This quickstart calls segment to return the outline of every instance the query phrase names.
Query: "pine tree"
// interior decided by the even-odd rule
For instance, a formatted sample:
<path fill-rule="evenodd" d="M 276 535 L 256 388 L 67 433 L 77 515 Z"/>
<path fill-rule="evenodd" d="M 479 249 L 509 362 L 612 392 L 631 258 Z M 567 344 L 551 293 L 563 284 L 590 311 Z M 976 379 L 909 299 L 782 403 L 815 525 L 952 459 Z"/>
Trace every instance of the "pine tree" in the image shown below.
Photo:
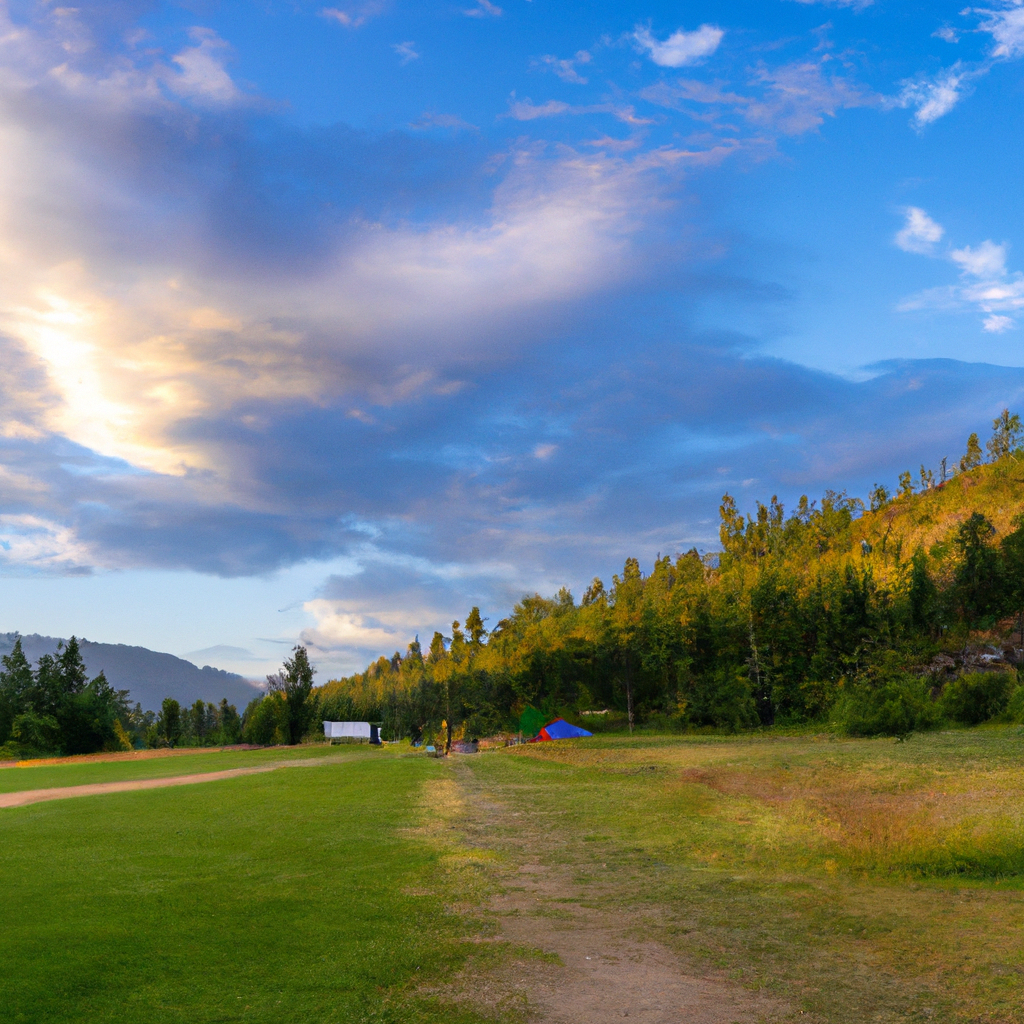
<path fill-rule="evenodd" d="M 1020 443 L 1023 430 L 1019 414 L 1010 415 L 1008 409 L 1004 409 L 999 416 L 993 420 L 993 433 L 991 439 L 986 443 L 986 447 L 990 454 L 993 461 L 997 461 L 1017 449 Z"/>
<path fill-rule="evenodd" d="M 971 433 L 968 439 L 966 452 L 960 461 L 960 471 L 965 472 L 975 468 L 981 464 L 982 460 L 982 452 L 977 433 Z"/>

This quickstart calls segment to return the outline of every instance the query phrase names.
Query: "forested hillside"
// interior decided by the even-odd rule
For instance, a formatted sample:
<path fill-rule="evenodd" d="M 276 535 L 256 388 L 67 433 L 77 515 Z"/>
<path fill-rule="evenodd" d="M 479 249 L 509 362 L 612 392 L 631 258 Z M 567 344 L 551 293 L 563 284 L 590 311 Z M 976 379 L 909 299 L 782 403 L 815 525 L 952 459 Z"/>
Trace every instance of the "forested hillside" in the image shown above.
<path fill-rule="evenodd" d="M 439 736 L 442 728 L 477 735 L 516 729 L 522 712 L 532 706 L 546 714 L 596 712 L 588 721 L 667 727 L 736 729 L 819 722 L 851 733 L 908 733 L 946 719 L 971 723 L 995 716 L 1024 716 L 1024 694 L 1016 677 L 1024 599 L 1024 464 L 1020 418 L 1005 411 L 994 423 L 985 458 L 976 434 L 959 463 L 904 472 L 894 493 L 878 484 L 865 501 L 830 490 L 817 502 L 804 497 L 788 512 L 775 497 L 745 514 L 729 494 L 721 501 L 721 552 L 658 557 L 648 573 L 631 557 L 609 585 L 595 578 L 578 601 L 566 588 L 551 598 L 527 596 L 488 633 L 476 607 L 445 636 L 436 632 L 426 652 L 415 642 L 351 677 L 329 682 L 315 691 L 320 718 L 381 720 L 388 735 Z"/>

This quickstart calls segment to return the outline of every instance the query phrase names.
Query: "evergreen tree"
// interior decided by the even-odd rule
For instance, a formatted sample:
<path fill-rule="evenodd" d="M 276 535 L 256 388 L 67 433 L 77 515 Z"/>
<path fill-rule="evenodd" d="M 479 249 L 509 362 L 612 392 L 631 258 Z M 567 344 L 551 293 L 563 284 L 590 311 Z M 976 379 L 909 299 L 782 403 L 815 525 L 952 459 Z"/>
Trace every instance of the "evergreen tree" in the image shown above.
<path fill-rule="evenodd" d="M 275 677 L 267 677 L 272 689 L 281 693 L 286 703 L 286 722 L 287 742 L 292 745 L 298 744 L 309 729 L 315 709 L 310 699 L 315 669 L 309 662 L 307 649 L 300 644 L 293 648 L 292 657 L 285 661 L 282 672 Z M 384 658 L 385 665 L 390 669 L 390 663 Z"/>
<path fill-rule="evenodd" d="M 31 667 L 23 652 L 21 636 L 17 636 L 11 654 L 2 656 L 3 670 L 0 674 L 0 746 L 9 739 L 15 718 L 29 709 L 34 682 Z"/>
<path fill-rule="evenodd" d="M 986 447 L 994 462 L 1008 455 L 1019 447 L 1022 434 L 1022 424 L 1018 414 L 1010 414 L 1007 408 L 993 421 L 993 433 L 991 439 L 986 443 Z"/>
<path fill-rule="evenodd" d="M 961 458 L 959 465 L 962 472 L 965 472 L 975 468 L 981 464 L 982 460 L 982 452 L 977 433 L 971 433 L 968 438 L 966 454 Z"/>
<path fill-rule="evenodd" d="M 961 616 L 969 623 L 990 612 L 996 605 L 999 594 L 999 563 L 997 555 L 990 542 L 995 530 L 983 514 L 976 512 L 958 528 L 955 540 L 961 559 L 955 575 L 955 587 Z"/>
<path fill-rule="evenodd" d="M 156 723 L 156 730 L 158 735 L 170 747 L 175 747 L 180 738 L 182 729 L 180 702 L 168 697 L 163 700 L 160 714 Z"/>

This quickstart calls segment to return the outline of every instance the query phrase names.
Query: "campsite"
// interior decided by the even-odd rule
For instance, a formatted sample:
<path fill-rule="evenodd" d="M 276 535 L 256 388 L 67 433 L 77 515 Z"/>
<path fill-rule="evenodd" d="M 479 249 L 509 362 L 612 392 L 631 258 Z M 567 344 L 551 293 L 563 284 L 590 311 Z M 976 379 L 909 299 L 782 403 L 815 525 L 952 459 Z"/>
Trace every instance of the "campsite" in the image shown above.
<path fill-rule="evenodd" d="M 406 744 L 349 743 L 0 769 L 1 792 L 272 768 L 190 785 L 60 799 L 4 810 L 0 866 L 6 886 L 0 1000 L 9 1021 L 445 1021 L 470 1022 L 677 1020 L 680 1006 L 694 1022 L 775 1021 L 1015 1021 L 1024 1002 L 1024 905 L 1020 793 L 1024 751 L 1017 727 L 989 726 L 893 739 L 831 739 L 825 735 L 703 736 L 601 736 L 483 749 L 478 754 L 432 758 Z"/>

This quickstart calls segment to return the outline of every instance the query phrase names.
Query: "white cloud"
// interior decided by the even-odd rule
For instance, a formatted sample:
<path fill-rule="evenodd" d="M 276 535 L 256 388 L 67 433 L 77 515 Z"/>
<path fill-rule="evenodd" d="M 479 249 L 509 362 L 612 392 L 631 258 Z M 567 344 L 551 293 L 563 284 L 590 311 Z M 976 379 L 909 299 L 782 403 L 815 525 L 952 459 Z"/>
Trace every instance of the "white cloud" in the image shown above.
<path fill-rule="evenodd" d="M 478 130 L 476 125 L 471 124 L 457 115 L 426 111 L 417 121 L 410 123 L 410 127 L 416 129 L 442 128 L 456 130 Z"/>
<path fill-rule="evenodd" d="M 360 27 L 372 18 L 384 12 L 388 5 L 386 0 L 368 0 L 367 2 L 351 5 L 347 9 L 335 8 L 323 8 L 320 12 L 321 16 L 330 19 L 347 28 L 354 29 Z"/>
<path fill-rule="evenodd" d="M 416 44 L 412 41 L 405 41 L 405 42 L 394 44 L 393 47 L 394 52 L 401 58 L 401 64 L 405 65 L 419 58 L 420 54 L 415 49 Z"/>
<path fill-rule="evenodd" d="M 527 121 L 566 114 L 571 115 L 579 115 L 599 113 L 609 114 L 624 123 L 635 126 L 643 126 L 653 123 L 652 119 L 639 117 L 632 106 L 609 103 L 582 105 L 571 105 L 562 101 L 551 100 L 541 104 L 535 104 L 528 98 L 524 100 L 511 102 L 508 111 L 503 116 L 522 121 Z"/>
<path fill-rule="evenodd" d="M 0 566 L 37 572 L 66 574 L 87 571 L 95 562 L 95 553 L 76 536 L 74 530 L 63 524 L 53 522 L 36 515 L 26 514 L 0 514 Z"/>
<path fill-rule="evenodd" d="M 572 59 L 560 59 L 553 55 L 545 55 L 540 58 L 539 62 L 551 68 L 558 77 L 565 81 L 576 84 L 587 84 L 588 79 L 580 75 L 577 69 L 577 65 L 585 65 L 591 63 L 592 57 L 587 50 L 579 50 Z"/>
<path fill-rule="evenodd" d="M 750 99 L 745 104 L 744 116 L 750 121 L 772 127 L 788 135 L 797 135 L 819 127 L 826 117 L 834 117 L 837 110 L 865 106 L 878 102 L 874 96 L 865 93 L 841 75 L 825 74 L 830 60 L 826 58 L 818 61 L 798 61 L 775 69 L 759 68 L 754 81 L 766 87 L 765 95 L 759 99 Z"/>
<path fill-rule="evenodd" d="M 1013 318 L 1003 315 L 990 315 L 983 320 L 983 328 L 986 332 L 995 333 L 1002 333 L 1013 328 L 1016 324 Z"/>
<path fill-rule="evenodd" d="M 966 274 L 983 279 L 991 279 L 1003 276 L 1006 272 L 1006 245 L 998 245 L 987 239 L 975 248 L 969 246 L 950 252 L 950 257 Z"/>
<path fill-rule="evenodd" d="M 944 26 L 931 33 L 933 37 L 942 39 L 950 43 L 958 43 L 960 37 L 956 30 L 949 26 Z"/>
<path fill-rule="evenodd" d="M 819 127 L 826 117 L 834 117 L 836 110 L 878 104 L 879 98 L 863 91 L 853 82 L 841 75 L 827 73 L 832 59 L 828 55 L 817 60 L 799 61 L 773 68 L 762 65 L 754 70 L 751 85 L 761 92 L 745 95 L 727 89 L 723 84 L 681 79 L 673 83 L 661 82 L 642 91 L 641 96 L 650 102 L 684 112 L 698 120 L 712 123 L 735 112 L 756 127 L 762 149 L 767 140 L 762 136 L 765 129 L 789 135 L 797 135 Z M 732 136 L 736 129 L 731 123 L 726 128 Z"/>
<path fill-rule="evenodd" d="M 968 81 L 984 72 L 979 70 L 967 71 L 960 61 L 952 67 L 944 70 L 931 79 L 923 78 L 905 82 L 901 93 L 893 102 L 895 106 L 915 109 L 912 122 L 919 130 L 949 113 L 964 96 Z"/>
<path fill-rule="evenodd" d="M 224 67 L 223 60 L 224 52 L 229 50 L 228 44 L 211 29 L 195 27 L 188 32 L 196 45 L 183 50 L 171 59 L 180 69 L 179 73 L 166 78 L 167 86 L 180 95 L 214 104 L 225 105 L 236 102 L 242 95 Z"/>
<path fill-rule="evenodd" d="M 665 41 L 660 41 L 655 38 L 648 27 L 638 26 L 634 29 L 633 38 L 641 48 L 647 51 L 651 60 L 659 66 L 676 68 L 696 63 L 714 53 L 717 49 L 724 35 L 724 30 L 705 23 L 696 30 L 690 32 L 680 29 L 673 33 Z"/>
<path fill-rule="evenodd" d="M 508 115 L 516 120 L 525 121 L 554 116 L 566 113 L 572 109 L 570 105 L 562 101 L 550 100 L 542 104 L 534 104 L 529 98 L 511 103 L 509 108 Z"/>
<path fill-rule="evenodd" d="M 1024 56 L 1024 4 L 1019 0 L 1011 0 L 999 10 L 974 9 L 975 13 L 987 15 L 986 19 L 979 24 L 979 29 L 992 35 L 995 45 L 992 51 L 992 56 L 997 58 L 1014 59 Z"/>
<path fill-rule="evenodd" d="M 1015 321 L 1008 314 L 1024 309 L 1024 274 L 1008 271 L 1006 266 L 1007 246 L 986 240 L 975 246 L 966 246 L 948 251 L 948 259 L 960 269 L 961 284 L 928 289 L 905 299 L 896 307 L 901 311 L 927 310 L 953 312 L 972 310 L 986 315 L 982 322 L 984 330 L 991 333 L 1000 333 L 1015 326 Z M 907 225 L 897 236 L 897 243 L 907 251 L 933 256 L 935 245 L 942 237 L 942 229 L 922 211 L 911 207 L 907 212 Z M 905 245 L 899 239 L 905 233 Z"/>
<path fill-rule="evenodd" d="M 907 252 L 922 254 L 931 254 L 935 246 L 943 237 L 944 229 L 929 217 L 925 211 L 917 207 L 908 207 L 905 212 L 906 220 L 905 226 L 896 234 L 894 241 L 897 246 Z"/>
<path fill-rule="evenodd" d="M 472 8 L 463 10 L 463 14 L 469 17 L 479 18 L 492 17 L 499 17 L 503 15 L 503 9 L 490 2 L 490 0 L 477 0 L 477 6 Z"/>

